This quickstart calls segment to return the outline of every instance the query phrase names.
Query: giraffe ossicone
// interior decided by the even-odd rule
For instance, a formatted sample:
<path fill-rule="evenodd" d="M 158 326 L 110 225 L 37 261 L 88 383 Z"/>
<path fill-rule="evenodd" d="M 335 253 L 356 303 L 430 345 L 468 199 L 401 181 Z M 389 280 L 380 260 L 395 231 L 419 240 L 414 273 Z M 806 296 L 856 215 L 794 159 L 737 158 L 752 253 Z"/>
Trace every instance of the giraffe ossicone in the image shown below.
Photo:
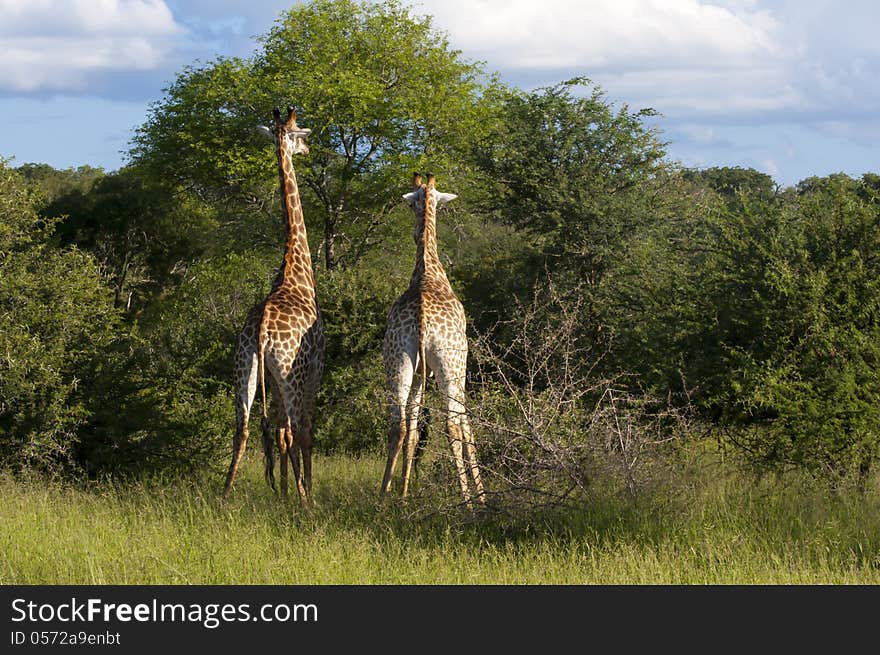
<path fill-rule="evenodd" d="M 268 297 L 250 310 L 239 336 L 235 354 L 235 387 L 236 421 L 232 458 L 227 475 L 223 496 L 228 498 L 247 442 L 250 411 L 258 386 L 261 392 L 263 418 L 261 423 L 267 478 L 274 487 L 274 446 L 267 404 L 266 383 L 270 386 L 277 429 L 275 437 L 280 454 L 281 494 L 287 495 L 287 462 L 292 464 L 298 493 L 303 504 L 307 506 L 311 483 L 311 459 L 316 395 L 323 374 L 324 356 L 324 333 L 321 313 L 316 298 L 315 283 L 302 208 L 292 159 L 293 155 L 306 155 L 309 151 L 305 139 L 312 130 L 297 126 L 295 111 L 290 106 L 285 120 L 277 108 L 273 111 L 274 129 L 257 126 L 261 133 L 269 132 L 275 143 L 286 235 L 284 256 Z"/>

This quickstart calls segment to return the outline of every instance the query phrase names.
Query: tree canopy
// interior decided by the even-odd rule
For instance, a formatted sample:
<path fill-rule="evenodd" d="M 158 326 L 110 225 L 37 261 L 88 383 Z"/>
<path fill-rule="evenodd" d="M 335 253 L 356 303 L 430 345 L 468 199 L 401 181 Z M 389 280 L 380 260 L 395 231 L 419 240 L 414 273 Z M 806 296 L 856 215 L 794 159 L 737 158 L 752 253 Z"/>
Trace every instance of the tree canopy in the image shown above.
<path fill-rule="evenodd" d="M 136 134 L 131 161 L 206 197 L 223 197 L 251 206 L 276 206 L 269 201 L 276 188 L 271 148 L 257 138 L 254 126 L 268 122 L 272 107 L 291 105 L 300 108 L 299 124 L 314 129 L 309 139 L 310 156 L 297 166 L 298 176 L 309 193 L 306 199 L 315 210 L 306 212 L 317 229 L 324 266 L 331 271 L 338 263 L 352 264 L 380 239 L 383 220 L 399 198 L 398 190 L 410 171 L 428 165 L 449 168 L 452 154 L 462 149 L 468 138 L 480 132 L 491 109 L 484 101 L 486 78 L 480 65 L 465 61 L 432 26 L 430 17 L 415 18 L 397 2 L 361 3 L 350 0 L 318 0 L 283 12 L 250 60 L 223 58 L 200 67 L 188 67 L 166 91 L 166 97 L 153 105 L 148 122 Z"/>

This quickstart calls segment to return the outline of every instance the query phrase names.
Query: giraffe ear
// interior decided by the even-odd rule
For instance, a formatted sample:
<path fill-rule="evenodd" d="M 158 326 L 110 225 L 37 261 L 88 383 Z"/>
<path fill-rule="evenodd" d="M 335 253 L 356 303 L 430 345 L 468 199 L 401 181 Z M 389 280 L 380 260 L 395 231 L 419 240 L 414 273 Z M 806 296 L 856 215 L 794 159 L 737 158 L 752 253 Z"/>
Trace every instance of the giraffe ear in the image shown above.
<path fill-rule="evenodd" d="M 458 197 L 457 194 L 449 193 L 445 193 L 437 192 L 436 195 L 438 203 L 442 205 L 455 199 Z"/>
<path fill-rule="evenodd" d="M 414 191 L 403 195 L 402 198 L 411 204 L 417 194 L 418 193 Z"/>
<path fill-rule="evenodd" d="M 259 133 L 264 136 L 270 139 L 274 139 L 274 135 L 272 131 L 266 126 L 262 125 L 258 125 L 256 128 Z"/>

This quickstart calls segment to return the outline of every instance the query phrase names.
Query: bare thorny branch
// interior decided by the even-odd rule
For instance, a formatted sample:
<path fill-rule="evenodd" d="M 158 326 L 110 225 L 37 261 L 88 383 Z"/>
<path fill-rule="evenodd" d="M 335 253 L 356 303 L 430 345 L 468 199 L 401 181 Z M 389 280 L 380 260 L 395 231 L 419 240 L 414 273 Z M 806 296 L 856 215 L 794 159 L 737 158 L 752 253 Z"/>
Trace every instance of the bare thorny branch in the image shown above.
<path fill-rule="evenodd" d="M 624 373 L 602 377 L 596 371 L 604 353 L 595 353 L 581 335 L 581 294 L 562 294 L 550 282 L 536 290 L 530 304 L 518 308 L 517 320 L 498 324 L 490 331 L 471 338 L 471 355 L 476 371 L 469 382 L 470 396 L 468 414 L 474 433 L 490 511 L 517 518 L 532 512 L 586 502 L 596 480 L 636 495 L 647 481 L 666 448 L 688 435 L 692 418 L 690 398 L 658 398 L 638 390 L 635 376 Z M 436 438 L 430 451 L 437 470 L 437 484 L 449 489 L 450 467 L 447 443 Z M 440 404 L 425 398 L 438 432 L 446 422 Z M 455 496 L 450 496 L 449 510 L 459 506 Z M 430 512 L 444 511 L 435 504 Z"/>

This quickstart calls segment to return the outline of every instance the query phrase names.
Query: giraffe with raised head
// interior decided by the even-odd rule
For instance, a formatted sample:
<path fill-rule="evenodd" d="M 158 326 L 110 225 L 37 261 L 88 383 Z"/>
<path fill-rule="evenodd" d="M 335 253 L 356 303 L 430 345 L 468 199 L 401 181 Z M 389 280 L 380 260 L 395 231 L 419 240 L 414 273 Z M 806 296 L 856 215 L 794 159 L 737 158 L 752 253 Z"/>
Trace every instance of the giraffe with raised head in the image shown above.
<path fill-rule="evenodd" d="M 383 499 L 388 493 L 399 453 L 403 448 L 402 496 L 407 496 L 419 434 L 419 420 L 428 372 L 433 372 L 445 404 L 446 430 L 464 500 L 469 505 L 474 494 L 478 502 L 484 502 L 483 489 L 473 437 L 465 406 L 465 388 L 468 347 L 464 309 L 451 287 L 437 252 L 436 215 L 438 206 L 457 198 L 455 194 L 438 192 L 434 175 L 429 174 L 424 184 L 421 175 L 414 174 L 412 191 L 403 196 L 415 213 L 416 262 L 408 289 L 391 305 L 383 346 L 383 358 L 390 399 L 390 421 L 387 458 L 380 494 Z M 472 481 L 475 494 L 469 489 Z"/>
<path fill-rule="evenodd" d="M 225 484 L 224 499 L 229 495 L 248 437 L 248 420 L 253 400 L 259 385 L 262 402 L 262 427 L 267 479 L 273 484 L 274 454 L 266 396 L 266 382 L 268 377 L 278 422 L 277 440 L 280 456 L 281 494 L 287 495 L 287 460 L 292 463 L 298 494 L 303 504 L 307 506 L 311 485 L 311 459 L 316 395 L 323 371 L 324 357 L 324 333 L 321 313 L 316 298 L 314 274 L 292 156 L 309 154 L 305 139 L 312 130 L 298 127 L 294 110 L 290 107 L 285 121 L 278 109 L 274 109 L 274 129 L 260 126 L 260 131 L 275 141 L 286 233 L 284 256 L 268 297 L 250 310 L 239 336 L 235 356 L 234 375 L 235 379 L 236 427 L 233 442 L 233 453 Z"/>

